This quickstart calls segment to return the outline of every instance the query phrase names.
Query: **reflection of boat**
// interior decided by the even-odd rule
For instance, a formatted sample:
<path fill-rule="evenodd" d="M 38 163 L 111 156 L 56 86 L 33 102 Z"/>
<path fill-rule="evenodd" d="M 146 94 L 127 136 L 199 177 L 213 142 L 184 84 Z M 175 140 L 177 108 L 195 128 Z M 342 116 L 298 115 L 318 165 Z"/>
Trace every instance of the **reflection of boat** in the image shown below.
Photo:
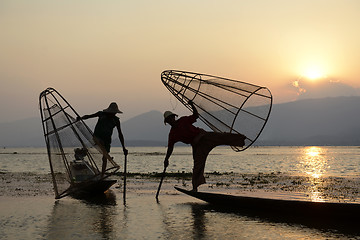
<path fill-rule="evenodd" d="M 115 209 L 116 203 L 116 195 L 111 189 L 105 193 L 97 195 L 93 195 L 86 198 L 79 198 L 77 202 L 71 199 L 66 201 L 55 201 L 52 210 L 47 219 L 47 225 L 44 229 L 42 238 L 45 239 L 111 239 L 116 229 L 114 227 L 117 222 L 116 219 Z"/>
<path fill-rule="evenodd" d="M 194 192 L 175 187 L 178 191 L 212 204 L 216 206 L 224 207 L 229 210 L 235 210 L 241 212 L 253 214 L 260 216 L 265 216 L 281 218 L 285 218 L 293 220 L 297 220 L 301 219 L 307 221 L 320 221 L 323 223 L 331 221 L 331 222 L 335 222 L 339 221 L 343 223 L 345 222 L 358 225 L 360 222 L 359 218 L 360 212 L 360 204 L 352 203 L 319 202 L 295 200 L 288 200 L 264 198 L 243 196 L 239 196 L 223 194 L 203 192 Z"/>
<path fill-rule="evenodd" d="M 39 100 L 40 110 L 44 134 L 45 139 L 56 198 L 60 198 L 70 194 L 89 193 L 91 194 L 102 193 L 110 188 L 117 180 L 106 179 L 120 168 L 106 152 L 105 155 L 108 163 L 104 174 L 101 173 L 102 160 L 103 154 L 100 147 L 93 141 L 92 132 L 84 122 L 75 120 L 79 116 L 67 101 L 54 88 L 49 88 L 41 92 Z"/>

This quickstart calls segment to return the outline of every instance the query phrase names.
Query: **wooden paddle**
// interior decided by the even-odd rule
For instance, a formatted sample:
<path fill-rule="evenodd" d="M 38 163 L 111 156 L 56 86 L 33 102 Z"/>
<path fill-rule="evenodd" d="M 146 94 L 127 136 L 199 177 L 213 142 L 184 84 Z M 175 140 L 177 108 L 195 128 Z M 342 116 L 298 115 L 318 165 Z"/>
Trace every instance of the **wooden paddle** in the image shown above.
<path fill-rule="evenodd" d="M 127 154 L 125 154 L 124 167 L 124 182 L 123 197 L 123 202 L 125 206 L 126 203 L 126 185 L 127 169 Z"/>

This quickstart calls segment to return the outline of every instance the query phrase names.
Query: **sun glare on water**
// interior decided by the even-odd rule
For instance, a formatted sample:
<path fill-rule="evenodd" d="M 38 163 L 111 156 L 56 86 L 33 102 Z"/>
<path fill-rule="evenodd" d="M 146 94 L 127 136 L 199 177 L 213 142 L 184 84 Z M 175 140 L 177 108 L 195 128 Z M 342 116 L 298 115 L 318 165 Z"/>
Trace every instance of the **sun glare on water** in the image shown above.
<path fill-rule="evenodd" d="M 323 156 L 323 149 L 319 147 L 307 147 L 305 151 L 305 157 L 304 155 L 305 163 L 305 172 L 309 175 L 315 178 L 317 178 L 321 177 L 326 169 L 325 167 L 326 165 L 326 160 Z"/>
<path fill-rule="evenodd" d="M 324 201 L 324 197 L 320 187 L 319 189 L 318 186 L 321 186 L 322 181 L 322 177 L 326 174 L 328 166 L 325 151 L 322 147 L 318 147 L 314 146 L 315 147 L 308 147 L 304 148 L 303 153 L 301 157 L 301 167 L 303 171 L 309 178 L 309 196 L 312 201 L 320 202 Z"/>

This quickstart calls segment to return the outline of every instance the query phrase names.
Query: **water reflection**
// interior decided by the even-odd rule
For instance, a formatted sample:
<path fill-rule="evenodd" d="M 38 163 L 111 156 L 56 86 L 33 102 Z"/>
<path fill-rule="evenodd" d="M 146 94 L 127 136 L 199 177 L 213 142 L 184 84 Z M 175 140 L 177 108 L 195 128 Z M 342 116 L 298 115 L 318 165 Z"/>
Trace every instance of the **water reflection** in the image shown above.
<path fill-rule="evenodd" d="M 324 195 L 319 187 L 323 182 L 322 177 L 326 175 L 328 164 L 327 165 L 328 160 L 326 156 L 326 150 L 321 147 L 317 147 L 308 147 L 303 149 L 303 152 L 300 158 L 300 170 L 304 172 L 308 176 L 309 184 L 309 189 L 308 187 L 310 199 L 317 202 L 324 202 Z"/>
<path fill-rule="evenodd" d="M 325 174 L 326 173 L 327 161 L 325 153 L 325 149 L 324 149 L 320 147 L 309 147 L 304 149 L 304 158 L 303 156 L 304 171 L 309 175 L 315 178 L 319 178 Z"/>
<path fill-rule="evenodd" d="M 191 206 L 193 221 L 193 232 L 194 234 L 193 239 L 205 239 L 206 233 L 206 224 L 205 211 L 203 206 L 201 205 L 195 204 L 191 205 Z"/>
<path fill-rule="evenodd" d="M 82 239 L 91 238 L 112 239 L 114 232 L 114 214 L 116 203 L 116 198 L 114 193 L 108 190 L 107 194 L 102 195 L 92 198 L 79 200 L 71 199 L 62 199 L 55 202 L 53 208 L 52 213 L 49 219 L 46 237 L 48 239 L 71 239 L 78 238 Z"/>

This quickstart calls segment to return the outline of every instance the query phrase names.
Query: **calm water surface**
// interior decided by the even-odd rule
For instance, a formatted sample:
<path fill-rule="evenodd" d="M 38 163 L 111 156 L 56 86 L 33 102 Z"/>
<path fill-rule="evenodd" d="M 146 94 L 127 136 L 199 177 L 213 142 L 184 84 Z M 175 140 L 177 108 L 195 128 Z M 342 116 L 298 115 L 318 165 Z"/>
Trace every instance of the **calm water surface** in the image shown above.
<path fill-rule="evenodd" d="M 67 197 L 56 201 L 51 193 L 51 184 L 41 184 L 41 181 L 48 181 L 49 166 L 45 148 L 0 149 L 0 171 L 3 185 L 0 197 L 0 239 L 340 239 L 360 239 L 360 232 L 345 233 L 337 229 L 319 229 L 301 224 L 273 221 L 261 218 L 247 216 L 236 213 L 219 211 L 200 201 L 176 192 L 173 187 L 175 180 L 164 182 L 159 204 L 154 200 L 158 179 L 135 178 L 129 181 L 126 205 L 123 205 L 121 186 L 112 188 L 108 194 L 100 198 L 84 200 Z M 260 190 L 264 192 L 277 191 L 284 195 L 301 190 L 313 200 L 320 201 L 330 195 L 336 195 L 343 200 L 357 201 L 360 190 L 360 147 L 256 147 L 237 153 L 228 148 L 221 147 L 214 150 L 207 160 L 206 173 L 217 172 L 220 176 L 210 175 L 207 185 L 201 188 L 207 191 L 217 191 L 210 186 L 224 187 L 221 191 L 226 191 L 228 184 L 247 189 L 251 193 Z M 141 147 L 129 148 L 128 165 L 128 172 L 137 173 L 162 172 L 166 147 L 139 148 Z M 191 172 L 192 168 L 191 147 L 176 147 L 167 172 Z M 121 148 L 112 148 L 112 154 L 116 162 L 123 166 L 123 157 Z M 45 190 L 31 196 L 33 184 Z M 19 197 L 11 193 L 18 191 Z M 26 191 L 27 195 L 21 195 Z M 176 183 L 181 185 L 181 181 Z"/>
<path fill-rule="evenodd" d="M 213 150 L 208 158 L 205 171 L 209 172 L 260 173 L 282 172 L 287 174 L 300 175 L 346 177 L 353 176 L 360 177 L 360 146 L 352 147 L 254 147 L 242 152 L 235 152 L 231 149 L 227 147 L 219 147 Z M 0 149 L 0 171 L 7 172 L 24 172 L 49 173 L 48 159 L 45 148 L 17 148 L 11 149 L 8 148 L 4 149 Z M 156 172 L 162 172 L 163 168 L 163 161 L 166 151 L 166 147 L 129 147 L 128 166 L 128 171 L 141 173 Z M 192 156 L 190 147 L 176 147 L 173 154 L 170 159 L 170 164 L 167 171 L 174 172 L 180 171 L 192 172 Z M 111 154 L 121 167 L 124 159 L 121 148 L 112 148 Z"/>
<path fill-rule="evenodd" d="M 315 229 L 300 225 L 266 221 L 260 218 L 243 216 L 239 214 L 223 212 L 211 209 L 205 204 L 185 196 L 169 195 L 162 196 L 159 204 L 155 202 L 153 195 L 137 195 L 129 194 L 127 206 L 122 205 L 121 199 L 116 199 L 117 193 L 109 192 L 107 201 L 101 200 L 86 201 L 69 198 L 65 198 L 57 201 L 51 198 L 34 198 L 30 197 L 15 200 L 11 199 L 1 199 L 2 203 L 0 222 L 1 226 L 0 233 L 3 239 L 324 239 L 353 238 L 357 235 L 348 235 L 334 231 Z"/>

